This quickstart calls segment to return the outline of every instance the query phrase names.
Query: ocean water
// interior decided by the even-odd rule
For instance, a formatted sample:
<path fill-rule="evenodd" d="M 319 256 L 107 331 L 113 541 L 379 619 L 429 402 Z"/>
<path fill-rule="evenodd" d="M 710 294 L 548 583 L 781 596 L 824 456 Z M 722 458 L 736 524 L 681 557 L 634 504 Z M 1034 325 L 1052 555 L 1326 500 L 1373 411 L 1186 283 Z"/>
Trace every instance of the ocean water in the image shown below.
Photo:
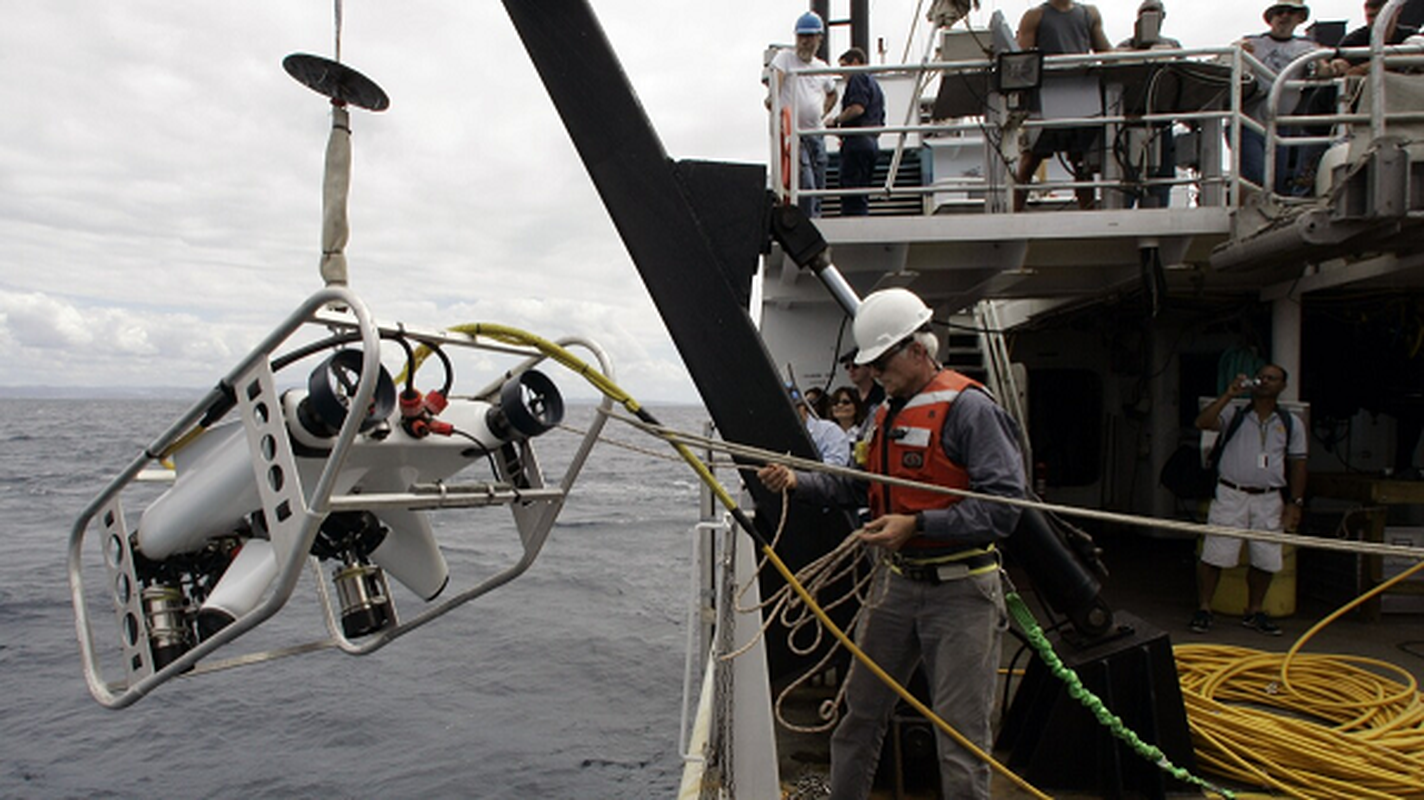
<path fill-rule="evenodd" d="M 158 401 L 0 400 L 0 681 L 0 797 L 308 797 L 647 798 L 672 796 L 681 777 L 678 743 L 691 529 L 697 518 L 697 480 L 686 466 L 603 443 L 596 447 L 540 557 L 524 576 L 369 655 L 355 658 L 330 650 L 168 682 L 127 710 L 111 711 L 94 702 L 86 689 L 77 648 L 65 567 L 68 533 L 81 510 L 138 451 L 177 417 L 184 404 Z M 451 564 L 450 591 L 468 588 L 517 558 L 513 522 L 506 508 L 435 513 L 436 532 Z M 281 613 L 218 655 L 231 655 L 322 638 L 313 585 L 308 574 Z M 535 443 L 547 477 L 554 481 L 578 437 L 556 429 Z M 653 409 L 669 426 L 698 431 L 705 412 L 689 406 Z M 604 435 L 667 454 L 671 449 L 626 426 L 611 422 Z M 97 637 L 116 636 L 107 599 L 96 595 L 89 606 Z M 591 417 L 591 406 L 572 406 L 568 423 L 583 428 Z M 398 595 L 400 611 L 409 617 L 419 602 Z M 86 554 L 98 570 L 97 548 Z M 138 516 L 125 500 L 131 525 Z"/>

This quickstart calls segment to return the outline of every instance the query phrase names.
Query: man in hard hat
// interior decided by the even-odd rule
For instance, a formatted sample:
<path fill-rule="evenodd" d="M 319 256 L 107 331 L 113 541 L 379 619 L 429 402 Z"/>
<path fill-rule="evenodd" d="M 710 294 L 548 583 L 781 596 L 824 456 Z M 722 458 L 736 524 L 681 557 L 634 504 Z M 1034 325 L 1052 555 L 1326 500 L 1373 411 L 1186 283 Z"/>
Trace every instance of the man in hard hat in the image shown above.
<path fill-rule="evenodd" d="M 829 67 L 825 61 L 816 56 L 824 34 L 824 23 L 818 14 L 808 11 L 798 19 L 795 27 L 796 45 L 794 49 L 783 49 L 774 56 L 769 65 L 773 79 L 773 91 L 779 90 L 777 109 L 790 109 L 798 131 L 815 130 L 824 127 L 823 120 L 836 105 L 838 94 L 834 77 L 829 74 L 801 75 L 792 73 L 797 70 Z M 799 174 L 798 185 L 800 189 L 825 189 L 828 158 L 823 137 L 819 135 L 800 135 L 799 140 Z M 821 197 L 802 197 L 799 204 L 808 217 L 820 217 Z"/>
<path fill-rule="evenodd" d="M 903 685 L 922 659 L 935 713 L 984 751 L 991 747 L 991 717 L 1003 630 L 1007 625 L 996 544 L 1015 530 L 1019 507 L 983 499 L 768 465 L 757 472 L 760 479 L 772 491 L 788 491 L 793 501 L 853 508 L 868 505 L 873 519 L 857 534 L 861 541 L 878 549 L 885 568 L 878 573 L 874 607 L 856 634 L 866 654 Z M 868 364 L 889 397 L 875 412 L 862 467 L 872 473 L 981 494 L 1017 498 L 1025 497 L 1025 479 L 1015 424 L 982 385 L 937 363 L 938 339 L 929 327 L 931 312 L 915 294 L 899 288 L 872 293 L 859 308 L 853 324 L 857 363 Z M 831 741 L 831 798 L 866 798 L 870 792 L 886 727 L 899 698 L 871 672 L 857 663 L 847 677 L 846 712 Z M 941 732 L 937 738 L 944 797 L 989 798 L 990 766 Z"/>

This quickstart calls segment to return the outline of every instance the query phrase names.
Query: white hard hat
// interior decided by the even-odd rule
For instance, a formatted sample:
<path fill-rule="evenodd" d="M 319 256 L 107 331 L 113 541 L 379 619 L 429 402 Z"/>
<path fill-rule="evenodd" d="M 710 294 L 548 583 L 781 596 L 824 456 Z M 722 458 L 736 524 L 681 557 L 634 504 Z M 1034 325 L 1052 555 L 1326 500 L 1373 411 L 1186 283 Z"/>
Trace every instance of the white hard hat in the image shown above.
<path fill-rule="evenodd" d="M 903 288 L 891 288 L 872 293 L 860 305 L 853 323 L 853 333 L 858 349 L 855 359 L 855 364 L 869 364 L 887 350 L 905 339 L 918 330 L 929 321 L 932 315 L 931 311 L 917 295 Z"/>

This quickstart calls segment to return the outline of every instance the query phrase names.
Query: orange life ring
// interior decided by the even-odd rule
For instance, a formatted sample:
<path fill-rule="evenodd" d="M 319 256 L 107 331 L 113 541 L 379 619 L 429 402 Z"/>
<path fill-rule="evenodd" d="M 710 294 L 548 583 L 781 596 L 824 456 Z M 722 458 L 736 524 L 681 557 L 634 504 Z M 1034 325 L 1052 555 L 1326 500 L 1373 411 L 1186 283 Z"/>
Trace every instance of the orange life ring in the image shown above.
<path fill-rule="evenodd" d="M 790 107 L 784 107 L 781 111 L 780 144 L 781 168 L 781 179 L 784 192 L 789 195 L 791 188 L 790 180 L 791 172 L 791 132 L 792 124 Z"/>

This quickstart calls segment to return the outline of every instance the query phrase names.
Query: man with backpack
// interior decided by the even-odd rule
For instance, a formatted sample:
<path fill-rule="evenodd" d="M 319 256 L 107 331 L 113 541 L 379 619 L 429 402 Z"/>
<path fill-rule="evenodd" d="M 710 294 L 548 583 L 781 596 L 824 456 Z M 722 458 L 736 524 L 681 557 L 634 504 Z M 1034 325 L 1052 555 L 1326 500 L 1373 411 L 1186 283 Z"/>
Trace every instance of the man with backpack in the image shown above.
<path fill-rule="evenodd" d="M 1278 405 L 1277 399 L 1287 385 L 1287 372 L 1281 367 L 1272 363 L 1261 368 L 1254 380 L 1239 374 L 1224 393 L 1199 413 L 1194 425 L 1201 431 L 1224 431 L 1212 455 L 1218 459 L 1219 478 L 1207 520 L 1210 525 L 1245 529 L 1295 532 L 1302 516 L 1306 478 L 1307 434 L 1300 419 Z M 1275 573 L 1282 569 L 1282 546 L 1278 543 L 1251 540 L 1248 547 L 1247 602 L 1242 624 L 1270 636 L 1283 633 L 1263 610 L 1264 599 Z M 1206 535 L 1197 567 L 1198 608 L 1189 625 L 1192 632 L 1203 633 L 1212 625 L 1211 603 L 1222 569 L 1237 565 L 1243 540 L 1235 537 Z M 1251 402 L 1239 408 L 1229 405 L 1233 399 L 1247 392 L 1251 393 Z"/>

